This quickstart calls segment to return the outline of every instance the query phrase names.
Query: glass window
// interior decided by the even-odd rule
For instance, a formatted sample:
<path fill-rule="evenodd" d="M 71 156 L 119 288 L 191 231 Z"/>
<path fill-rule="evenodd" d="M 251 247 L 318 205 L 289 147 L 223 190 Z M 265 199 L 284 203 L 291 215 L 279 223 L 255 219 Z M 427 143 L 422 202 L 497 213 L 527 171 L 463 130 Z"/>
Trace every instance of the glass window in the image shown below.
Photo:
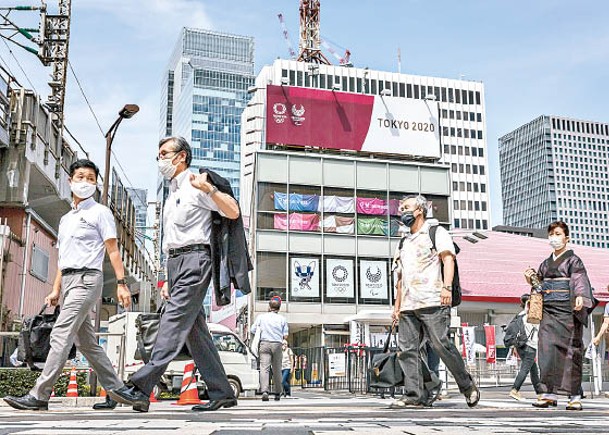
<path fill-rule="evenodd" d="M 256 285 L 257 291 L 257 300 L 268 302 L 273 296 L 279 295 L 283 300 L 287 300 L 286 284 L 287 280 L 286 272 L 287 268 L 287 257 L 285 253 L 257 252 L 257 273 L 256 277 L 257 281 Z"/>
<path fill-rule="evenodd" d="M 377 80 L 371 80 L 371 93 L 373 94 L 377 94 Z"/>
<path fill-rule="evenodd" d="M 215 346 L 218 351 L 229 352 L 241 353 L 245 353 L 245 347 L 243 343 L 234 335 L 229 333 L 212 332 L 212 339 Z"/>
<path fill-rule="evenodd" d="M 44 282 L 46 282 L 48 278 L 49 266 L 49 253 L 38 246 L 34 244 L 32 247 L 31 256 L 32 254 L 31 260 L 30 273 L 35 277 Z"/>
<path fill-rule="evenodd" d="M 419 88 L 419 86 L 417 85 L 413 85 L 414 89 L 414 98 L 416 99 L 420 99 Z"/>

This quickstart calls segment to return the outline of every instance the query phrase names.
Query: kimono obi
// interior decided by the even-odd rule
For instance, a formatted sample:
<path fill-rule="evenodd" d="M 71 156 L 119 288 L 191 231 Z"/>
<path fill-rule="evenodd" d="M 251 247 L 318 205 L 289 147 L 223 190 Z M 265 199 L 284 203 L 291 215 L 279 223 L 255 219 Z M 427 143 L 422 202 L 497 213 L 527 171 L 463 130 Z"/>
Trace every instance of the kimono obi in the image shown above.
<path fill-rule="evenodd" d="M 542 292 L 544 301 L 570 301 L 570 282 L 569 278 L 563 277 L 559 278 L 544 278 L 542 285 Z"/>

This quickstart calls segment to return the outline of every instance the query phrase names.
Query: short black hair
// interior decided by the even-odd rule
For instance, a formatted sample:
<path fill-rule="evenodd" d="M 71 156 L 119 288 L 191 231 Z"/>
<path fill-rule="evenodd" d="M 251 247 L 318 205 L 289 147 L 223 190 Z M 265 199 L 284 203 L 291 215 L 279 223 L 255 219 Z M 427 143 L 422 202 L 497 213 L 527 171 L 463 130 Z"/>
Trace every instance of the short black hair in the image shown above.
<path fill-rule="evenodd" d="M 273 311 L 279 311 L 281 307 L 281 299 L 278 297 L 274 297 L 270 300 L 269 304 L 269 308 Z"/>
<path fill-rule="evenodd" d="M 173 140 L 174 147 L 173 151 L 177 153 L 184 151 L 186 154 L 186 160 L 185 162 L 187 167 L 190 167 L 192 160 L 192 151 L 190 146 L 186 139 L 180 136 L 171 136 L 163 138 L 159 142 L 159 149 L 166 143 Z"/>
<path fill-rule="evenodd" d="M 548 227 L 548 231 L 547 229 L 548 234 L 552 232 L 557 228 L 561 228 L 563 231 L 566 237 L 569 237 L 569 228 L 567 224 L 565 222 L 561 221 L 554 221 L 556 222 L 552 222 Z"/>
<path fill-rule="evenodd" d="M 96 178 L 99 177 L 99 169 L 95 164 L 95 163 L 90 160 L 86 159 L 80 159 L 75 161 L 71 164 L 69 168 L 70 176 L 71 178 L 73 176 L 77 169 L 84 168 L 89 168 L 94 170 L 96 175 Z"/>

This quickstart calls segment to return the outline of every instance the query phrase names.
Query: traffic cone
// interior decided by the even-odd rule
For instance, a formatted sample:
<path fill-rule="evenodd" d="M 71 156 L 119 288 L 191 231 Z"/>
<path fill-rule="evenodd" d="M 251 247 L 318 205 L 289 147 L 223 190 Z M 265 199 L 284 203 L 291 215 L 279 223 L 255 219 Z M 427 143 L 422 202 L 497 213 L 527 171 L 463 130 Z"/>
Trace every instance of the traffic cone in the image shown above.
<path fill-rule="evenodd" d="M 106 397 L 107 395 L 107 394 L 104 388 L 102 387 L 100 387 L 100 392 L 99 397 L 102 398 Z"/>
<path fill-rule="evenodd" d="M 70 375 L 70 378 L 68 386 L 67 393 L 66 397 L 78 397 L 78 387 L 76 377 L 76 369 L 72 368 Z"/>
<path fill-rule="evenodd" d="M 52 392 L 50 397 L 53 398 L 51 397 L 56 397 L 55 392 L 53 387 Z"/>
<path fill-rule="evenodd" d="M 180 395 L 179 399 L 174 405 L 189 405 L 198 404 L 202 403 L 198 395 L 197 384 L 196 379 L 194 376 L 194 362 L 188 362 L 185 366 Z"/>
<path fill-rule="evenodd" d="M 154 394 L 154 391 L 152 391 L 149 398 L 149 402 L 152 403 L 159 402 L 159 400 L 157 400 Z"/>

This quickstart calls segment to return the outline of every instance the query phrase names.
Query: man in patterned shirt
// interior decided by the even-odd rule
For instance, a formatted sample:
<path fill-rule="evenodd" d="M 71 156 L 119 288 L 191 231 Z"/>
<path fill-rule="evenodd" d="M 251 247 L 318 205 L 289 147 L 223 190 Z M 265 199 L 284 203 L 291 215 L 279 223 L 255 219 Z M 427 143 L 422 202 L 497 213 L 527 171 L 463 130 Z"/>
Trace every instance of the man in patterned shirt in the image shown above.
<path fill-rule="evenodd" d="M 449 337 L 449 332 L 452 297 L 452 284 L 456 252 L 450 234 L 442 227 L 438 227 L 436 232 L 435 251 L 429 234 L 430 224 L 426 219 L 428 211 L 428 201 L 424 196 L 407 196 L 401 203 L 399 208 L 402 222 L 411 231 L 404 238 L 396 255 L 400 264 L 398 279 L 401 283 L 397 290 L 396 300 L 393 313 L 393 320 L 399 322 L 398 343 L 401 350 L 399 362 L 404 372 L 405 397 L 392 404 L 392 408 L 422 407 L 427 401 L 423 376 L 425 363 L 419 355 L 422 338 L 427 336 L 433 350 L 442 360 L 457 382 L 460 392 L 465 396 L 468 406 L 475 407 L 480 397 L 479 391 L 468 371 L 458 350 Z"/>

